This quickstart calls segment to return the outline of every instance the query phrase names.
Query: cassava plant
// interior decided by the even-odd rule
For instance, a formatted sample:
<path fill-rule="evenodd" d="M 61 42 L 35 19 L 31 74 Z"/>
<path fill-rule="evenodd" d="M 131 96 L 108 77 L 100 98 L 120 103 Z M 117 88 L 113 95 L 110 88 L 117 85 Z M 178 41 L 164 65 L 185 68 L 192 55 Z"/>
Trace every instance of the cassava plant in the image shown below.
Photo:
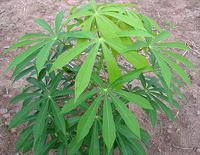
<path fill-rule="evenodd" d="M 65 155 L 83 154 L 96 155 L 101 154 L 108 155 L 118 151 L 123 155 L 145 155 L 149 144 L 150 137 L 148 133 L 145 129 L 141 128 L 134 112 L 129 109 L 129 105 L 135 105 L 142 109 L 148 117 L 153 127 L 157 125 L 157 112 L 160 111 L 166 114 L 169 119 L 174 121 L 175 117 L 171 108 L 181 108 L 176 99 L 184 97 L 180 89 L 186 85 L 191 85 L 190 80 L 183 68 L 183 65 L 189 68 L 193 67 L 192 63 L 184 57 L 172 49 L 188 50 L 187 46 L 182 42 L 169 42 L 170 35 L 151 19 L 136 11 L 131 4 L 115 4 L 111 3 L 99 4 L 92 0 L 86 5 L 73 8 L 64 23 L 62 24 L 64 13 L 60 12 L 55 19 L 55 26 L 51 27 L 48 23 L 41 19 L 37 19 L 36 23 L 44 29 L 44 33 L 33 33 L 27 34 L 21 37 L 18 42 L 11 45 L 7 52 L 22 47 L 26 47 L 24 51 L 15 57 L 8 67 L 8 71 L 14 69 L 13 74 L 14 81 L 27 77 L 27 84 L 21 93 L 11 100 L 12 104 L 22 102 L 22 109 L 12 119 L 9 126 L 11 129 L 24 123 L 24 129 L 20 134 L 16 146 L 17 151 L 27 152 L 32 150 L 35 155 L 43 155 L 48 154 L 51 149 L 58 155 Z"/>

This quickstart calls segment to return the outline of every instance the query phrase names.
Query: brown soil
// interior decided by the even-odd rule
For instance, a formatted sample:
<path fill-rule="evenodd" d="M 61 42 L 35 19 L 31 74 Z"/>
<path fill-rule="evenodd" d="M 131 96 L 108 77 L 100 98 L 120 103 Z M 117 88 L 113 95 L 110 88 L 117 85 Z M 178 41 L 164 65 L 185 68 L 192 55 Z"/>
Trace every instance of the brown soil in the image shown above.
<path fill-rule="evenodd" d="M 191 89 L 184 90 L 187 98 L 187 104 L 182 104 L 182 109 L 177 112 L 177 121 L 173 123 L 167 120 L 165 116 L 161 115 L 156 129 L 149 128 L 152 136 L 151 147 L 148 152 L 149 155 L 195 155 L 200 154 L 200 84 L 200 8 L 200 0 L 147 0 L 143 1 L 137 0 L 117 0 L 117 2 L 127 2 L 127 1 L 138 4 L 138 9 L 142 12 L 158 21 L 162 26 L 162 27 L 173 33 L 175 39 L 181 40 L 188 43 L 192 50 L 184 55 L 189 58 L 196 65 L 196 69 L 193 71 L 188 71 L 190 75 L 193 85 Z M 0 0 L 0 53 L 11 43 L 15 41 L 21 35 L 28 32 L 33 32 L 39 28 L 34 23 L 34 18 L 43 18 L 48 21 L 52 22 L 55 15 L 59 10 L 67 11 L 71 5 L 79 4 L 82 0 L 33 0 Z M 20 88 L 25 82 L 22 80 L 12 85 L 11 73 L 5 74 L 3 73 L 9 62 L 17 53 L 11 53 L 6 55 L 0 55 L 0 109 L 7 109 L 8 112 L 0 114 L 0 155 L 13 155 L 17 154 L 15 151 L 15 143 L 18 132 L 15 130 L 9 131 L 6 125 L 9 121 L 11 116 L 17 111 L 19 110 L 19 106 L 11 105 L 9 103 L 10 98 L 14 96 L 20 89 Z M 142 121 L 146 123 L 145 117 Z"/>

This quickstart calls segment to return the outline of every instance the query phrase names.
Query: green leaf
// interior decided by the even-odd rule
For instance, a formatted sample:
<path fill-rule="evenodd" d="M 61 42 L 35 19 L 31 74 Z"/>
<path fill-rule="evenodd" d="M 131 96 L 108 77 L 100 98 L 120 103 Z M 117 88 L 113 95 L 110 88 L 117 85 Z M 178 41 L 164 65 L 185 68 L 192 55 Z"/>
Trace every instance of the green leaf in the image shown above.
<path fill-rule="evenodd" d="M 41 33 L 30 33 L 26 34 L 19 39 L 22 40 L 37 38 L 37 39 L 40 38 L 45 38 L 43 39 L 50 37 L 49 35 Z"/>
<path fill-rule="evenodd" d="M 133 133 L 134 134 L 139 138 L 140 138 L 140 131 L 139 124 L 135 115 L 133 115 L 135 114 L 131 112 L 121 100 L 113 96 L 110 97 L 112 98 L 114 105 L 115 103 L 115 108 L 116 106 L 117 110 L 120 114 L 122 118 L 128 127 Z"/>
<path fill-rule="evenodd" d="M 28 115 L 34 108 L 38 106 L 39 103 L 38 102 L 34 102 L 32 103 L 27 105 L 22 108 L 21 111 L 18 112 L 12 119 L 9 125 L 9 128 L 14 128 L 20 124 L 24 122 L 24 121 L 28 116 Z"/>
<path fill-rule="evenodd" d="M 67 153 L 67 155 L 75 155 L 78 151 L 83 141 L 84 140 L 82 140 L 78 142 L 76 138 L 74 138 L 74 140 L 73 138 L 71 142 L 68 146 Z"/>
<path fill-rule="evenodd" d="M 145 71 L 149 71 L 147 70 L 152 71 L 152 68 L 150 67 L 143 67 L 145 68 L 136 69 L 127 73 L 128 74 L 123 75 L 114 81 L 111 85 L 112 89 L 113 88 L 117 85 L 127 83 L 125 82 L 129 82 L 133 80 L 138 78 L 140 74 L 144 72 Z"/>
<path fill-rule="evenodd" d="M 50 85 L 50 90 L 52 91 L 56 90 L 56 89 L 61 81 L 63 77 L 63 71 L 60 72 L 51 80 Z M 69 90 L 68 89 L 68 91 L 69 91 Z"/>
<path fill-rule="evenodd" d="M 59 38 L 65 37 L 66 38 L 77 38 L 84 39 L 85 38 L 92 39 L 96 37 L 94 33 L 90 32 L 86 31 L 88 32 L 80 31 L 73 31 L 69 32 L 63 33 L 59 35 Z"/>
<path fill-rule="evenodd" d="M 15 77 L 13 82 L 17 81 L 26 75 L 33 71 L 35 68 L 36 67 L 32 66 L 24 70 L 18 74 L 15 76 L 17 77 Z M 12 76 L 14 76 L 13 74 Z"/>
<path fill-rule="evenodd" d="M 96 113 L 100 103 L 101 96 L 99 96 L 99 97 L 95 99 L 95 100 L 91 105 L 89 108 L 84 114 L 81 118 L 78 124 L 77 131 L 77 133 L 76 138 L 79 143 L 89 132 L 90 128 L 91 128 L 96 116 Z"/>
<path fill-rule="evenodd" d="M 57 107 L 57 103 L 55 101 L 51 99 L 51 104 L 50 105 L 53 113 L 54 119 L 53 117 L 54 121 L 54 122 L 59 129 L 60 129 L 65 136 L 66 133 L 66 129 L 64 117 L 60 114 L 60 110 L 58 106 Z"/>
<path fill-rule="evenodd" d="M 149 66 L 149 65 L 148 61 L 146 57 L 134 51 L 129 51 L 131 52 L 127 52 L 122 54 L 125 58 L 127 60 L 136 68 L 138 69 L 141 68 L 148 66 Z"/>
<path fill-rule="evenodd" d="M 163 103 L 158 99 L 156 97 L 152 96 L 155 101 L 155 103 L 157 103 L 160 108 L 161 108 L 163 112 L 165 112 L 169 119 L 173 121 L 177 120 L 176 119 L 173 113 L 170 109 L 171 108 L 169 108 Z"/>
<path fill-rule="evenodd" d="M 87 99 L 94 95 L 94 94 L 98 92 L 96 91 L 98 90 L 94 89 L 88 92 L 86 92 L 80 95 L 80 97 L 78 98 L 76 102 L 74 102 L 74 98 L 73 98 L 66 103 L 63 107 L 61 111 L 62 114 L 68 113 L 82 103 Z"/>
<path fill-rule="evenodd" d="M 116 137 L 115 128 L 115 123 L 113 118 L 112 109 L 111 105 L 107 97 L 108 96 L 105 96 L 103 108 L 103 124 L 102 128 L 103 132 L 103 139 L 107 147 L 108 152 L 110 152 L 112 148 Z"/>
<path fill-rule="evenodd" d="M 51 68 L 50 72 L 54 70 L 62 67 L 67 64 L 78 55 L 84 51 L 84 50 L 93 44 L 93 42 L 89 42 L 85 41 L 86 42 L 81 43 L 73 48 L 66 51 L 57 58 L 53 64 Z"/>
<path fill-rule="evenodd" d="M 132 155 L 133 153 L 131 149 L 127 144 L 128 143 L 127 140 L 125 140 L 122 136 L 121 137 L 118 133 L 117 138 L 119 142 L 118 141 L 119 145 L 119 149 L 121 154 L 124 155 Z"/>
<path fill-rule="evenodd" d="M 42 48 L 38 54 L 37 53 L 36 60 L 36 64 L 37 72 L 39 73 L 42 69 L 42 68 L 48 59 L 52 46 L 54 43 L 54 41 L 52 41 L 50 42 L 43 47 Z"/>
<path fill-rule="evenodd" d="M 105 12 L 107 13 L 102 13 L 104 14 L 115 18 L 129 25 L 135 27 L 133 28 L 144 30 L 143 24 L 142 23 L 138 16 L 133 13 L 128 13 L 128 15 L 124 15 L 119 13 L 111 12 Z"/>
<path fill-rule="evenodd" d="M 120 31 L 119 27 L 115 24 L 110 19 L 106 17 L 101 15 L 100 17 L 100 15 L 96 17 L 96 21 L 98 29 L 105 39 L 106 38 L 113 38 L 117 39 L 117 37 L 118 37 L 116 33 L 119 32 L 120 32 Z"/>
<path fill-rule="evenodd" d="M 26 98 L 39 97 L 43 95 L 39 93 L 34 92 L 36 93 L 32 92 L 34 93 L 22 93 L 14 97 L 10 102 L 13 104 L 14 104 L 23 100 L 28 99 Z"/>
<path fill-rule="evenodd" d="M 76 12 L 73 12 L 73 14 L 69 16 L 66 22 L 68 22 L 73 19 L 76 18 L 87 16 L 91 16 L 95 14 L 93 13 L 95 12 L 89 11 L 86 9 L 79 9 L 81 10 L 77 10 Z"/>
<path fill-rule="evenodd" d="M 99 141 L 98 126 L 97 122 L 95 122 L 93 126 L 93 128 L 91 140 L 89 150 L 89 155 L 95 155 L 93 154 L 97 155 L 100 155 Z"/>
<path fill-rule="evenodd" d="M 194 66 L 191 61 L 190 61 L 186 58 L 183 56 L 181 56 L 181 55 L 174 52 L 169 52 L 171 51 L 164 50 L 164 54 L 165 53 L 169 56 L 177 60 L 181 63 L 190 68 L 193 67 L 194 67 Z"/>
<path fill-rule="evenodd" d="M 121 72 L 119 67 L 118 66 L 114 57 L 108 49 L 106 45 L 103 43 L 102 46 L 103 52 L 107 67 L 109 78 L 109 82 L 111 83 L 121 76 Z"/>
<path fill-rule="evenodd" d="M 65 144 L 64 146 L 63 144 L 59 146 L 57 150 L 57 154 L 55 155 L 65 155 Z"/>
<path fill-rule="evenodd" d="M 34 45 L 26 50 L 22 53 L 21 53 L 13 59 L 11 63 L 10 62 L 8 69 L 7 67 L 7 71 L 11 70 L 14 66 L 15 67 L 29 56 L 34 53 L 37 53 L 38 50 L 46 44 L 46 42 L 41 42 L 43 43 L 39 43 L 35 45 Z"/>
<path fill-rule="evenodd" d="M 34 126 L 33 131 L 34 139 L 35 143 L 40 139 L 43 134 L 44 129 L 45 131 L 46 122 L 48 111 L 49 106 L 49 102 L 47 99 L 47 102 L 43 102 L 43 104 L 41 108 L 41 110 L 37 116 L 36 122 L 37 122 Z"/>
<path fill-rule="evenodd" d="M 150 143 L 151 138 L 150 134 L 145 130 L 142 128 L 140 129 L 141 135 L 141 139 L 144 144 L 148 147 L 149 147 L 151 142 Z"/>
<path fill-rule="evenodd" d="M 90 4 L 91 4 L 93 10 L 95 11 L 97 6 L 96 4 L 96 0 L 90 0 Z"/>
<path fill-rule="evenodd" d="M 189 50 L 189 49 L 186 44 L 185 44 L 181 42 L 165 42 L 161 43 L 155 44 L 160 47 L 172 48 L 175 48 L 185 50 Z"/>
<path fill-rule="evenodd" d="M 136 155 L 146 155 L 144 148 L 143 147 L 141 143 L 140 145 L 140 141 L 138 141 L 130 130 L 126 127 L 122 125 L 118 125 L 117 127 L 119 132 L 123 135 L 126 139 L 127 144 L 130 144 L 127 146 L 132 146 L 130 147 Z"/>
<path fill-rule="evenodd" d="M 53 31 L 47 22 L 42 19 L 36 19 L 35 22 L 36 23 L 40 26 L 46 30 L 50 33 L 53 34 L 54 32 Z"/>
<path fill-rule="evenodd" d="M 99 43 L 97 43 L 91 50 L 83 64 L 79 70 L 79 71 L 76 77 L 75 82 L 75 100 L 79 99 L 78 98 L 82 93 L 88 85 L 89 84 L 92 72 L 96 57 L 99 47 Z"/>
<path fill-rule="evenodd" d="M 174 62 L 172 61 L 168 58 L 163 56 L 163 60 L 164 58 L 165 60 L 168 64 L 169 65 L 171 66 L 172 70 L 173 70 L 181 77 L 184 82 L 190 86 L 192 85 L 190 80 L 188 76 L 184 70 L 182 69 L 184 68 L 182 68 Z"/>
<path fill-rule="evenodd" d="M 132 36 L 141 37 L 153 37 L 153 35 L 152 35 L 146 31 L 142 30 L 131 30 L 129 31 L 122 31 L 118 33 L 118 36 L 123 37 L 134 37 Z"/>
<path fill-rule="evenodd" d="M 94 17 L 92 16 L 90 17 L 83 22 L 82 30 L 85 31 L 90 31 L 92 26 L 93 20 L 94 22 Z"/>
<path fill-rule="evenodd" d="M 32 134 L 33 130 L 32 131 L 32 126 L 29 126 L 29 127 L 25 129 L 21 132 L 19 137 L 16 143 L 16 150 L 19 151 L 24 147 L 25 143 L 28 143 L 29 142 L 29 138 Z"/>
<path fill-rule="evenodd" d="M 162 75 L 168 87 L 170 87 L 171 79 L 172 79 L 172 75 L 171 71 L 169 67 L 165 62 L 166 61 L 162 59 L 162 57 L 158 51 L 156 51 L 152 50 L 153 53 L 157 59 L 158 63 L 158 64 L 160 67 Z"/>
<path fill-rule="evenodd" d="M 44 41 L 44 39 L 40 40 L 25 40 L 17 42 L 13 44 L 7 49 L 3 52 L 7 53 L 9 51 L 13 50 L 14 49 L 29 45 L 33 43 Z"/>
<path fill-rule="evenodd" d="M 115 91 L 115 92 L 126 99 L 132 103 L 134 103 L 142 108 L 147 109 L 153 109 L 153 108 L 149 101 L 143 97 L 139 95 L 133 94 L 135 93 L 127 92 L 122 90 L 119 90 Z"/>
<path fill-rule="evenodd" d="M 126 52 L 139 50 L 145 47 L 147 47 L 147 43 L 142 41 L 135 41 L 137 42 L 133 42 L 135 43 L 130 46 L 128 46 Z"/>
<path fill-rule="evenodd" d="M 55 19 L 55 25 L 56 33 L 57 33 L 61 30 L 61 26 L 64 15 L 64 12 L 62 11 L 60 11 L 57 15 Z"/>
<path fill-rule="evenodd" d="M 45 84 L 43 82 L 36 79 L 32 77 L 28 77 L 27 80 L 28 82 L 34 85 L 34 86 L 39 88 L 45 91 L 47 91 Z"/>
<path fill-rule="evenodd" d="M 146 111 L 148 115 L 151 122 L 152 127 L 154 127 L 155 129 L 157 122 L 157 114 L 156 110 L 148 110 Z"/>
<path fill-rule="evenodd" d="M 169 38 L 171 34 L 169 32 L 163 31 L 161 32 L 157 35 L 153 41 L 156 42 L 157 42 L 168 39 Z"/>

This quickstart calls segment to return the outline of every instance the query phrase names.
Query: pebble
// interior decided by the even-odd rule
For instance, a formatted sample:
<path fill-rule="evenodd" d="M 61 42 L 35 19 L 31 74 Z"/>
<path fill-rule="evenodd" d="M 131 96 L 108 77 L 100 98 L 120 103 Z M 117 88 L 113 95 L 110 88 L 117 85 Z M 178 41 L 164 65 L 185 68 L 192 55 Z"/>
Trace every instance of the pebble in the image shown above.
<path fill-rule="evenodd" d="M 172 133 L 172 130 L 168 129 L 167 131 L 168 133 Z"/>
<path fill-rule="evenodd" d="M 196 152 L 199 153 L 200 153 L 200 148 L 197 148 Z"/>
<path fill-rule="evenodd" d="M 174 128 L 173 127 L 171 124 L 167 127 L 170 129 Z"/>
<path fill-rule="evenodd" d="M 3 108 L 1 109 L 0 110 L 0 114 L 2 115 L 8 112 L 8 109 L 4 108 Z"/>
<path fill-rule="evenodd" d="M 10 114 L 8 113 L 7 113 L 2 116 L 6 119 L 10 118 Z"/>
<path fill-rule="evenodd" d="M 199 110 L 195 113 L 199 116 L 200 115 L 200 111 Z"/>
<path fill-rule="evenodd" d="M 17 132 L 16 128 L 12 128 L 10 131 L 12 132 L 10 133 L 16 133 Z"/>

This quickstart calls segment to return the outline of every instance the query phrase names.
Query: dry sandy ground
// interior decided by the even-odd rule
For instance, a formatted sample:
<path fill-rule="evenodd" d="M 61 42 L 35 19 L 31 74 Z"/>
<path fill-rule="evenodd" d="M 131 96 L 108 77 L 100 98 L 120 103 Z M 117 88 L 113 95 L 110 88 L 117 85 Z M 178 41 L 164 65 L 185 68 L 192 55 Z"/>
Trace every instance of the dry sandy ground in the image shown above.
<path fill-rule="evenodd" d="M 188 71 L 193 84 L 193 88 L 185 90 L 185 93 L 188 101 L 187 104 L 182 104 L 182 109 L 177 114 L 177 122 L 175 123 L 170 122 L 162 115 L 160 116 L 158 127 L 154 130 L 150 128 L 152 136 L 151 149 L 150 147 L 148 155 L 193 155 L 200 154 L 200 130 L 200 53 L 200 0 L 133 0 L 121 0 L 121 2 L 132 2 L 138 4 L 138 10 L 155 19 L 166 29 L 174 34 L 174 39 L 178 39 L 187 42 L 192 50 L 184 55 L 187 57 L 196 65 L 196 70 L 192 71 Z M 52 22 L 55 15 L 59 10 L 64 10 L 66 13 L 70 6 L 83 1 L 77 0 L 4 0 L 0 0 L 0 52 L 24 33 L 33 32 L 39 28 L 34 23 L 34 18 L 44 18 L 48 21 Z M 10 98 L 16 94 L 24 83 L 24 81 L 20 81 L 12 86 L 10 74 L 2 74 L 8 63 L 16 53 L 12 53 L 8 55 L 0 55 L 0 155 L 13 155 L 17 154 L 15 151 L 15 141 L 18 132 L 14 130 L 8 131 L 6 124 L 8 124 L 10 118 L 15 112 L 19 110 L 19 107 L 9 105 Z M 146 117 L 142 121 L 146 124 Z"/>

